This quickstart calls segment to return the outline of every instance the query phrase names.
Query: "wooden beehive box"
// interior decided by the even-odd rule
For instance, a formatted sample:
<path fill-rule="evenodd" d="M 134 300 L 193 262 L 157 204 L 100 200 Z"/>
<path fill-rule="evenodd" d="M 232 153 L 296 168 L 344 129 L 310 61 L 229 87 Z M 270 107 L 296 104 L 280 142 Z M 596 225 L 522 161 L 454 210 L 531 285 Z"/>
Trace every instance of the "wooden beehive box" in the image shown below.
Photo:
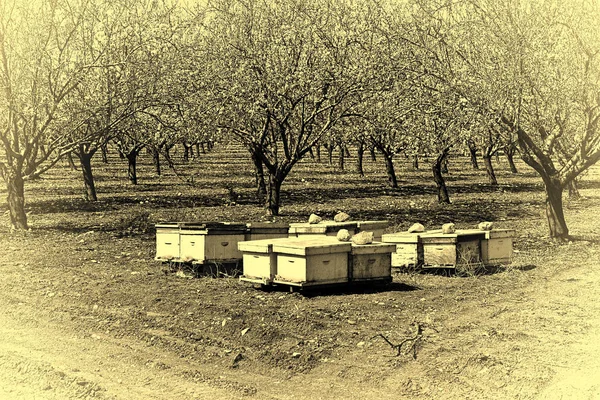
<path fill-rule="evenodd" d="M 302 239 L 277 242 L 273 243 L 273 250 L 277 255 L 277 272 L 274 283 L 302 286 L 307 286 L 348 282 L 348 254 L 353 246 L 348 242 L 340 242 L 333 238 L 325 238 L 321 237 L 314 239 Z"/>
<path fill-rule="evenodd" d="M 374 243 L 365 245 L 352 245 L 349 262 L 349 281 L 387 280 L 391 278 L 391 255 L 396 249 L 396 244 L 379 243 L 375 242 Z"/>
<path fill-rule="evenodd" d="M 289 230 L 289 237 L 306 238 L 310 238 L 316 236 L 336 236 L 339 230 L 343 229 L 347 229 L 351 235 L 357 233 L 358 229 L 357 222 L 345 222 L 323 221 L 319 224 L 299 223 L 291 223 Z"/>
<path fill-rule="evenodd" d="M 180 258 L 180 223 L 161 223 L 155 225 L 156 231 L 156 253 L 155 260 L 167 261 Z"/>
<path fill-rule="evenodd" d="M 238 249 L 238 243 L 244 241 L 246 229 L 245 224 L 220 223 L 217 222 L 213 223 L 196 223 L 182 224 L 180 232 L 180 260 L 186 262 L 192 261 L 202 263 L 208 261 L 229 261 L 242 259 L 242 254 Z"/>
<path fill-rule="evenodd" d="M 509 264 L 512 262 L 513 248 L 513 239 L 515 235 L 515 230 L 509 229 L 494 229 L 486 231 L 475 229 L 469 230 L 461 230 L 458 232 L 475 232 L 484 233 L 485 239 L 482 240 L 481 245 L 482 261 L 484 265 L 494 265 Z"/>
<path fill-rule="evenodd" d="M 283 238 L 287 238 L 289 234 L 289 224 L 285 223 L 254 222 L 246 223 L 247 230 L 245 236 L 245 241 L 251 241 L 268 239 Z"/>
<path fill-rule="evenodd" d="M 391 256 L 391 266 L 401 268 L 399 267 L 417 266 L 422 264 L 423 258 L 423 249 L 420 240 L 420 233 L 396 232 L 398 233 L 384 234 L 382 237 L 382 242 L 392 244 L 396 244 L 396 249 Z"/>
<path fill-rule="evenodd" d="M 357 221 L 357 229 L 358 227 L 357 233 L 365 231 L 374 233 L 374 241 L 378 242 L 382 241 L 382 236 L 385 230 L 389 225 L 389 221 Z"/>
<path fill-rule="evenodd" d="M 287 238 L 277 238 L 275 239 L 268 239 L 239 242 L 238 249 L 242 252 L 243 260 L 243 276 L 239 279 L 254 282 L 259 282 L 266 284 L 272 282 L 277 272 L 277 257 L 273 250 L 273 244 L 281 241 L 290 240 Z"/>
<path fill-rule="evenodd" d="M 461 265 L 473 265 L 482 263 L 481 250 L 481 241 L 485 239 L 485 235 L 483 231 L 471 232 L 463 232 L 465 231 L 451 234 L 435 233 L 428 233 L 421 235 L 421 240 L 423 248 L 423 267 L 455 267 Z"/>

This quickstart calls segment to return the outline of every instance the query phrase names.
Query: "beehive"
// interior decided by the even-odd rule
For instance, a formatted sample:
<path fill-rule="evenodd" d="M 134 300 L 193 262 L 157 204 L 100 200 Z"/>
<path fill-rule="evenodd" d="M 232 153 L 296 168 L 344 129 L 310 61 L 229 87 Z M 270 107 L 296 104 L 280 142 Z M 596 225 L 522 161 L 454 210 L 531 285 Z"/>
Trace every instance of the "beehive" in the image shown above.
<path fill-rule="evenodd" d="M 485 237 L 481 243 L 482 262 L 486 265 L 492 265 L 509 264 L 512 262 L 513 248 L 513 239 L 515 235 L 515 230 L 509 229 L 495 229 L 488 231 L 484 231 L 474 229 L 470 230 L 462 230 L 458 232 L 475 232 L 484 233 Z"/>
<path fill-rule="evenodd" d="M 243 273 L 242 280 L 259 281 L 265 284 L 272 282 L 277 272 L 277 257 L 273 250 L 273 244 L 279 241 L 286 240 L 290 240 L 287 238 L 279 238 L 275 239 L 268 239 L 238 242 L 238 249 L 242 252 L 243 258 Z"/>
<path fill-rule="evenodd" d="M 156 254 L 155 259 L 165 261 L 176 259 L 180 257 L 180 223 L 161 223 L 155 225 L 156 231 Z"/>
<path fill-rule="evenodd" d="M 280 238 L 284 238 L 288 237 L 289 231 L 289 224 L 285 223 L 256 222 L 251 222 L 246 224 L 247 230 L 245 236 L 245 241 L 252 241 L 259 240 Z"/>
<path fill-rule="evenodd" d="M 229 261 L 242 259 L 242 254 L 238 249 L 238 243 L 244 241 L 246 228 L 245 224 L 220 223 L 187 223 L 181 225 L 180 234 L 180 260 L 185 262 L 192 261 L 198 262 L 213 261 Z"/>
<path fill-rule="evenodd" d="M 485 237 L 484 231 L 460 231 L 452 234 L 434 233 L 428 233 L 421 235 L 421 240 L 423 248 L 423 255 L 424 267 L 455 267 L 459 265 L 472 265 L 482 263 L 481 250 L 481 242 Z"/>
<path fill-rule="evenodd" d="M 350 256 L 349 281 L 361 281 L 378 280 L 391 278 L 391 255 L 396 249 L 396 244 L 376 243 L 364 245 L 352 245 Z"/>
<path fill-rule="evenodd" d="M 343 229 L 347 229 L 351 235 L 355 234 L 358 230 L 358 226 L 357 222 L 346 222 L 324 221 L 318 224 L 300 223 L 291 223 L 289 230 L 289 237 L 305 238 L 309 238 L 317 236 L 336 236 L 339 230 Z"/>
<path fill-rule="evenodd" d="M 347 242 L 339 242 L 334 238 L 328 239 L 322 238 L 280 241 L 273 243 L 273 250 L 277 255 L 277 272 L 274 283 L 294 284 L 302 286 L 348 282 L 348 254 L 351 249 L 351 244 Z"/>
<path fill-rule="evenodd" d="M 423 249 L 420 240 L 420 233 L 396 232 L 398 233 L 386 234 L 382 235 L 382 242 L 387 243 L 392 243 L 396 244 L 396 250 L 391 255 L 391 266 L 401 268 L 399 267 L 417 266 L 422 264 L 423 260 Z"/>
<path fill-rule="evenodd" d="M 357 221 L 357 233 L 365 231 L 374 233 L 374 240 L 379 242 L 382 241 L 382 236 L 385 230 L 389 225 L 389 221 Z"/>

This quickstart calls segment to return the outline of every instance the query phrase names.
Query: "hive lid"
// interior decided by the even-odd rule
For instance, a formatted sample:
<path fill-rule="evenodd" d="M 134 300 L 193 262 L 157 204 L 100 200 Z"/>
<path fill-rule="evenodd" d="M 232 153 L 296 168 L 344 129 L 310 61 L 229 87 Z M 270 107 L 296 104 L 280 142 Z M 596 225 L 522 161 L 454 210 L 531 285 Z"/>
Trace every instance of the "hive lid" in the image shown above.
<path fill-rule="evenodd" d="M 180 222 L 160 222 L 162 223 L 157 223 L 155 224 L 155 228 L 171 228 L 169 229 L 176 228 L 180 228 L 180 227 L 182 223 Z"/>
<path fill-rule="evenodd" d="M 266 254 L 273 252 L 273 244 L 279 241 L 289 240 L 287 238 L 279 238 L 275 239 L 264 239 L 248 241 L 242 241 L 238 242 L 238 250 L 245 252 L 265 253 Z"/>
<path fill-rule="evenodd" d="M 233 231 L 246 231 L 246 225 L 242 223 L 220 222 L 184 222 L 180 225 L 182 229 L 193 230 L 204 230 Z"/>
<path fill-rule="evenodd" d="M 290 233 L 321 233 L 336 232 L 341 229 L 356 230 L 357 228 L 357 222 L 353 221 L 347 222 L 323 221 L 319 224 L 299 223 L 290 223 Z"/>
<path fill-rule="evenodd" d="M 359 229 L 363 230 L 376 229 L 384 229 L 388 227 L 389 225 L 389 221 L 385 220 L 380 220 L 382 221 L 357 221 L 357 225 Z"/>
<path fill-rule="evenodd" d="M 396 232 L 398 233 L 382 234 L 382 242 L 387 243 L 418 243 L 421 235 L 425 234 L 425 232 L 414 233 L 402 232 Z"/>
<path fill-rule="evenodd" d="M 350 242 L 340 242 L 335 237 L 322 237 L 306 239 L 294 238 L 289 238 L 285 240 L 279 241 L 273 243 L 273 252 L 285 254 L 304 255 L 304 256 L 311 255 L 327 254 L 349 252 L 352 246 Z"/>
<path fill-rule="evenodd" d="M 485 231 L 477 230 L 458 230 L 453 233 L 449 234 L 445 234 L 441 232 L 427 232 L 421 235 L 421 241 L 424 243 L 453 243 L 466 241 L 473 240 L 478 240 L 485 239 Z"/>
<path fill-rule="evenodd" d="M 352 248 L 351 251 L 352 255 L 373 254 L 392 253 L 396 251 L 396 245 L 391 243 L 374 242 L 366 245 L 358 245 L 352 244 Z"/>
<path fill-rule="evenodd" d="M 251 222 L 246 224 L 248 231 L 252 233 L 287 233 L 289 229 L 289 223 L 282 223 L 260 222 Z"/>

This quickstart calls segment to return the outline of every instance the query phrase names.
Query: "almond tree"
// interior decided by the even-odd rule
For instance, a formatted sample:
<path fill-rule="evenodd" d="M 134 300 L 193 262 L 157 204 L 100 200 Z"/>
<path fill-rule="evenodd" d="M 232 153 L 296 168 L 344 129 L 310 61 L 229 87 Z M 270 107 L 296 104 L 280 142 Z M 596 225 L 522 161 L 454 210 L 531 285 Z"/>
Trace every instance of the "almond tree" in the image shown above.
<path fill-rule="evenodd" d="M 219 126 L 230 133 L 263 163 L 268 175 L 267 209 L 271 215 L 279 215 L 281 186 L 291 170 L 332 127 L 342 119 L 352 115 L 357 95 L 371 89 L 376 77 L 374 70 L 366 67 L 376 59 L 363 40 L 370 28 L 364 21 L 367 14 L 351 3 L 342 0 L 297 2 L 288 0 L 275 4 L 265 1 L 247 2 L 240 1 L 216 1 L 211 7 L 207 31 L 207 54 L 202 56 L 214 62 L 209 70 L 217 74 L 209 79 L 214 86 L 213 94 L 223 106 Z"/>
<path fill-rule="evenodd" d="M 68 100 L 83 78 L 95 64 L 95 58 L 74 57 L 77 53 L 76 40 L 82 25 L 87 3 L 60 1 L 33 3 L 17 1 L 5 1 L 0 4 L 0 172 L 7 185 L 9 213 L 12 227 L 16 229 L 28 229 L 27 218 L 25 212 L 24 181 L 43 172 L 52 166 L 63 156 L 73 149 L 73 143 L 70 139 L 70 134 L 81 129 L 87 118 L 67 109 Z"/>

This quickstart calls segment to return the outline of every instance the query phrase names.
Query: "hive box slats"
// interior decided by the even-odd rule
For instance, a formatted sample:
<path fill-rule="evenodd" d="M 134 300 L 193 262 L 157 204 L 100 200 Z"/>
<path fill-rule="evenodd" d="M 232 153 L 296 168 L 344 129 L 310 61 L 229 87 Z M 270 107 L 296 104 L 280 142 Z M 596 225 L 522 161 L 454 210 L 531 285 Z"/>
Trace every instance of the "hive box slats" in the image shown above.
<path fill-rule="evenodd" d="M 382 242 L 387 243 L 396 243 L 396 251 L 392 253 L 391 262 L 392 267 L 399 268 L 413 266 L 420 266 L 423 262 L 423 247 L 421 241 L 421 236 L 430 233 L 441 233 L 441 230 L 430 230 L 432 231 L 420 232 L 399 232 L 388 234 L 384 234 L 382 237 Z"/>
<path fill-rule="evenodd" d="M 458 265 L 469 265 L 481 263 L 481 241 L 486 237 L 482 231 L 476 232 L 459 232 L 451 234 L 434 233 L 422 235 L 421 239 L 423 246 L 423 255 L 424 267 L 455 267 Z"/>
<path fill-rule="evenodd" d="M 266 283 L 272 282 L 277 272 L 277 257 L 273 250 L 273 243 L 283 240 L 288 240 L 285 238 L 278 238 L 276 239 L 269 239 L 239 242 L 238 249 L 243 253 L 243 278 L 252 280 L 256 279 Z"/>
<path fill-rule="evenodd" d="M 481 243 L 482 262 L 486 265 L 492 265 L 509 264 L 512 262 L 513 248 L 513 239 L 515 235 L 515 230 L 509 229 L 494 229 L 489 231 L 471 230 L 465 230 L 459 232 L 482 232 L 485 236 Z"/>
<path fill-rule="evenodd" d="M 244 241 L 246 229 L 245 224 L 205 222 L 201 223 L 185 223 L 181 225 L 180 234 L 180 260 L 187 262 L 192 261 L 196 262 L 215 261 L 238 260 L 242 258 L 242 254 L 238 249 L 238 243 Z"/>
<path fill-rule="evenodd" d="M 300 284 L 307 283 L 323 284 L 348 282 L 348 254 L 351 249 L 351 244 L 331 239 L 320 238 L 316 239 L 279 241 L 273 243 L 273 250 L 277 255 L 277 271 L 275 282 Z"/>
<path fill-rule="evenodd" d="M 164 223 L 162 224 L 156 224 L 156 254 L 155 259 L 166 261 L 179 258 L 180 256 L 180 242 L 179 235 L 180 225 L 177 223 Z"/>
<path fill-rule="evenodd" d="M 365 245 L 352 245 L 349 271 L 349 279 L 353 281 L 367 281 L 377 279 L 391 278 L 391 255 L 395 250 L 396 246 L 394 244 L 376 243 Z"/>

